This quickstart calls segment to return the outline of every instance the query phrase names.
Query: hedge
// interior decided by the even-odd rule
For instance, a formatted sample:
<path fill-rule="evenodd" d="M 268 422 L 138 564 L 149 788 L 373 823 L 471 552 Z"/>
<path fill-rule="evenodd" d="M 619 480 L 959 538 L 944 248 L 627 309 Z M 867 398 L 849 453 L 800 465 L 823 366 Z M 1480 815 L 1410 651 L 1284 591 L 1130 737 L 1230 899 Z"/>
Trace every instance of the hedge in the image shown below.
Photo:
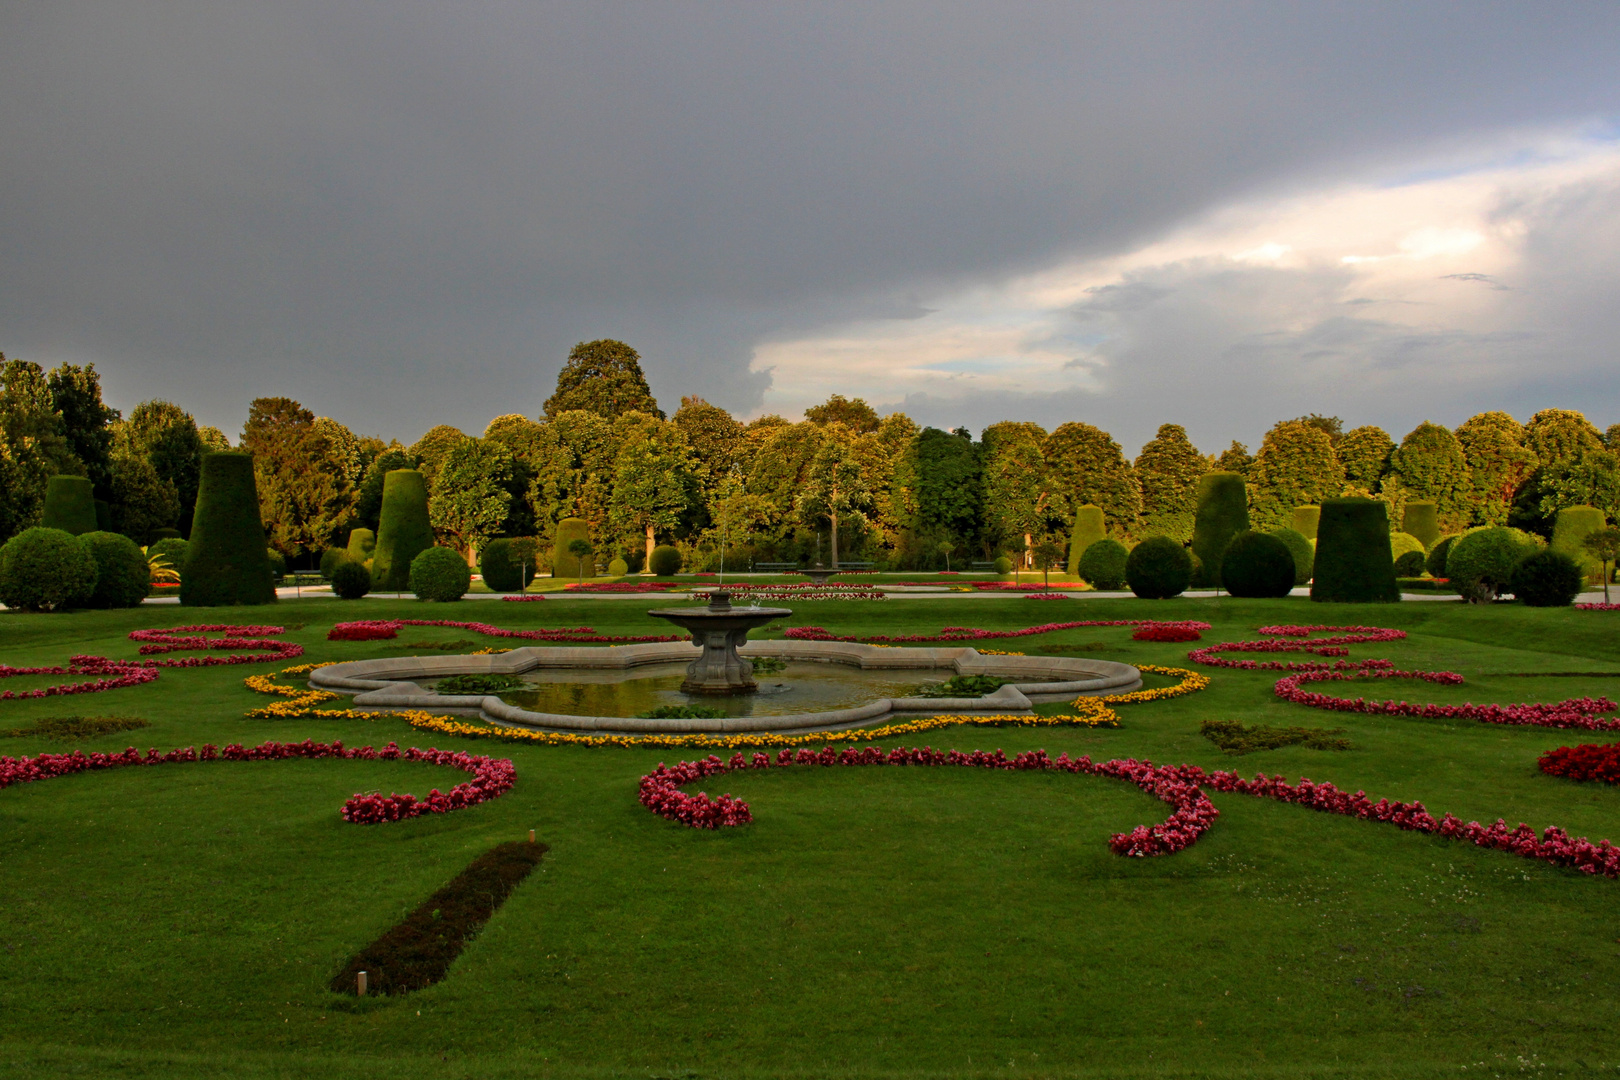
<path fill-rule="evenodd" d="M 508 538 L 497 538 L 487 542 L 480 554 L 479 570 L 486 586 L 494 592 L 505 593 L 522 592 L 533 578 L 534 572 L 532 561 L 526 565 L 515 556 L 512 550 L 512 541 Z"/>
<path fill-rule="evenodd" d="M 1396 573 L 1398 578 L 1414 578 L 1421 577 L 1426 567 L 1426 557 L 1423 551 L 1410 550 L 1402 553 L 1395 558 Z"/>
<path fill-rule="evenodd" d="M 348 600 L 360 599 L 370 591 L 371 573 L 362 562 L 351 559 L 337 565 L 331 579 L 333 592 L 338 598 Z"/>
<path fill-rule="evenodd" d="M 40 526 L 56 529 L 77 535 L 98 531 L 93 483 L 87 478 L 78 476 L 56 475 L 48 478 Z"/>
<path fill-rule="evenodd" d="M 1473 530 L 1464 534 L 1452 544 L 1447 557 L 1447 576 L 1464 598 L 1474 603 L 1487 602 L 1510 589 L 1512 575 L 1520 560 L 1534 551 L 1534 545 L 1518 530 L 1500 526 Z"/>
<path fill-rule="evenodd" d="M 58 610 L 86 602 L 93 594 L 97 579 L 97 565 L 89 550 L 70 533 L 56 528 L 34 527 L 15 535 L 0 548 L 0 601 L 9 607 L 38 612 Z"/>
<path fill-rule="evenodd" d="M 78 540 L 95 562 L 97 574 L 95 586 L 86 603 L 87 608 L 128 608 L 139 606 L 150 591 L 151 574 L 147 558 L 129 537 L 114 532 L 98 530 L 80 535 Z"/>
<path fill-rule="evenodd" d="M 182 539 L 183 535 L 179 530 L 171 527 L 159 527 L 151 530 L 150 535 L 152 544 L 167 539 Z"/>
<path fill-rule="evenodd" d="M 1192 544 L 1193 552 L 1197 554 L 1201 568 L 1201 585 L 1220 586 L 1220 570 L 1225 549 L 1234 536 L 1249 529 L 1247 491 L 1243 475 L 1232 472 L 1210 472 L 1200 479 L 1197 491 L 1197 505 Z"/>
<path fill-rule="evenodd" d="M 1437 506 L 1433 501 L 1418 500 L 1405 503 L 1401 531 L 1415 537 L 1422 545 L 1426 552 L 1439 540 L 1441 533 L 1439 526 Z"/>
<path fill-rule="evenodd" d="M 345 547 L 351 558 L 358 562 L 363 562 L 368 559 L 372 558 L 376 545 L 376 537 L 372 530 L 363 527 L 351 530 Z"/>
<path fill-rule="evenodd" d="M 1270 535 L 1280 540 L 1288 549 L 1293 559 L 1295 568 L 1294 583 L 1297 587 L 1309 584 L 1313 574 L 1315 551 L 1309 539 L 1295 529 L 1279 528 L 1270 531 Z"/>
<path fill-rule="evenodd" d="M 354 559 L 346 548 L 334 547 L 323 551 L 319 563 L 319 572 L 322 578 L 331 581 L 337 567 Z"/>
<path fill-rule="evenodd" d="M 679 572 L 683 561 L 681 553 L 678 548 L 668 545 L 658 545 L 652 552 L 649 561 L 650 568 L 656 576 L 664 577 L 673 576 Z"/>
<path fill-rule="evenodd" d="M 1288 546 L 1280 539 L 1267 532 L 1245 531 L 1232 538 L 1223 556 L 1221 570 L 1221 579 L 1226 589 L 1234 598 L 1275 598 L 1287 596 L 1294 586 L 1296 571 L 1295 560 Z"/>
<path fill-rule="evenodd" d="M 377 591 L 401 592 L 408 587 L 412 562 L 419 553 L 434 546 L 435 540 L 428 514 L 428 492 L 422 473 L 414 469 L 390 470 L 385 476 L 378 529 L 371 567 L 372 588 Z"/>
<path fill-rule="evenodd" d="M 97 531 L 115 531 L 113 527 L 113 516 L 111 506 L 106 500 L 98 499 L 94 500 L 97 525 Z"/>
<path fill-rule="evenodd" d="M 565 518 L 558 522 L 552 553 L 552 573 L 554 577 L 577 578 L 584 576 L 594 576 L 594 561 L 589 558 L 582 560 L 568 550 L 569 544 L 577 540 L 590 540 L 588 522 L 579 518 Z M 582 575 L 581 561 L 586 563 L 585 569 L 589 572 Z"/>
<path fill-rule="evenodd" d="M 1139 598 L 1162 599 L 1177 596 L 1186 589 L 1191 579 L 1192 557 L 1184 546 L 1169 538 L 1160 536 L 1147 538 L 1130 551 L 1126 566 L 1127 585 Z"/>
<path fill-rule="evenodd" d="M 181 605 L 210 606 L 275 603 L 276 595 L 265 535 L 260 516 L 252 454 L 236 452 L 219 452 L 203 454 L 197 502 L 184 564 L 181 568 Z"/>
<path fill-rule="evenodd" d="M 1438 578 L 1447 578 L 1447 559 L 1451 547 L 1461 534 L 1450 534 L 1440 538 L 1430 550 L 1425 561 L 1425 569 L 1432 576 Z"/>
<path fill-rule="evenodd" d="M 1078 576 L 1096 589 L 1106 591 L 1118 590 L 1126 581 L 1126 568 L 1129 552 L 1125 546 L 1117 541 L 1105 538 L 1094 542 L 1083 552 L 1078 564 Z"/>
<path fill-rule="evenodd" d="M 1080 561 L 1089 548 L 1106 537 L 1106 529 L 1103 510 L 1096 505 L 1089 504 L 1079 507 L 1076 511 L 1069 550 L 1068 574 L 1086 577 L 1079 569 Z"/>
<path fill-rule="evenodd" d="M 1584 585 L 1585 575 L 1583 568 L 1565 552 L 1552 550 L 1538 550 L 1524 557 L 1515 567 L 1509 580 L 1509 587 L 1517 599 L 1527 605 L 1540 607 L 1565 606 L 1572 604 Z"/>
<path fill-rule="evenodd" d="M 409 587 L 418 599 L 441 602 L 457 601 L 464 596 L 471 584 L 471 570 L 461 555 L 452 549 L 440 547 L 430 547 L 418 553 L 409 566 Z"/>
<path fill-rule="evenodd" d="M 1321 507 L 1317 505 L 1302 505 L 1294 508 L 1292 515 L 1293 529 L 1310 541 L 1317 540 Z"/>
<path fill-rule="evenodd" d="M 1398 602 L 1401 596 L 1395 573 L 1386 503 L 1377 500 L 1354 498 L 1323 500 L 1321 506 L 1311 599 L 1320 602 Z"/>
<path fill-rule="evenodd" d="M 1587 552 L 1584 546 L 1585 536 L 1605 527 L 1607 523 L 1605 514 L 1596 507 L 1584 505 L 1561 508 L 1556 516 L 1550 549 L 1571 557 L 1590 580 L 1601 582 L 1603 570 L 1600 561 Z"/>

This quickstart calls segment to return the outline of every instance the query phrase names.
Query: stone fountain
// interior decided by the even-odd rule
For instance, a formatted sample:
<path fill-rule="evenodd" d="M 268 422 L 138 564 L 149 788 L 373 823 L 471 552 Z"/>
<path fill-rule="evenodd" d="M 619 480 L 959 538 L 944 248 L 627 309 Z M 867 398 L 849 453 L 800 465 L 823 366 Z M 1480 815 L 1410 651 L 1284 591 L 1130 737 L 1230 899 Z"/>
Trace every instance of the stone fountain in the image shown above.
<path fill-rule="evenodd" d="M 710 602 L 706 607 L 657 609 L 648 611 L 649 615 L 666 620 L 690 632 L 693 643 L 702 648 L 701 656 L 689 664 L 681 690 L 688 694 L 722 696 L 750 693 L 758 688 L 752 676 L 752 664 L 738 655 L 738 647 L 746 641 L 749 630 L 793 614 L 789 608 L 732 607 L 729 593 L 718 590 L 710 594 Z"/>

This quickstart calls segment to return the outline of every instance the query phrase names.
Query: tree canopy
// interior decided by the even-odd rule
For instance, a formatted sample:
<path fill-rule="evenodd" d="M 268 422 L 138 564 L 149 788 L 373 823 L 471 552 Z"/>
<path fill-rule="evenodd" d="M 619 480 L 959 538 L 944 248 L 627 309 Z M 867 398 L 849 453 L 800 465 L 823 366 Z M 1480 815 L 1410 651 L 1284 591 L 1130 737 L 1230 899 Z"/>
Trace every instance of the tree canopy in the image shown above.
<path fill-rule="evenodd" d="M 546 401 L 543 411 L 547 417 L 555 418 L 565 411 L 582 410 L 611 420 L 633 411 L 650 414 L 661 420 L 666 417 L 659 408 L 640 365 L 640 354 L 627 344 L 610 338 L 576 344 L 559 374 L 555 393 Z"/>

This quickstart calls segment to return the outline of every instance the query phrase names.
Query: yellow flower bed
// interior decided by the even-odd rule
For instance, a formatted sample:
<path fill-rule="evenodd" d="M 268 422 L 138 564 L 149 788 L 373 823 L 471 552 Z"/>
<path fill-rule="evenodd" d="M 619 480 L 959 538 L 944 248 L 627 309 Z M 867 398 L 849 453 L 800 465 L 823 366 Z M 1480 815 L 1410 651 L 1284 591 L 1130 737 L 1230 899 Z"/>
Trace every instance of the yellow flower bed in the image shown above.
<path fill-rule="evenodd" d="M 381 711 L 319 708 L 343 695 L 277 684 L 277 677 L 301 675 L 328 664 L 295 665 L 273 674 L 252 675 L 243 680 L 250 690 L 288 699 L 248 712 L 247 717 L 269 719 L 400 719 L 419 730 L 470 738 L 485 738 L 552 746 L 647 748 L 742 749 L 872 741 L 960 725 L 1111 728 L 1119 726 L 1119 716 L 1110 706 L 1160 701 L 1197 692 L 1211 684 L 1207 676 L 1190 670 L 1152 665 L 1137 665 L 1141 671 L 1179 678 L 1176 686 L 1076 699 L 1071 705 L 1080 715 L 1064 716 L 1014 715 L 941 715 L 887 724 L 873 729 L 791 735 L 588 735 L 536 731 L 471 723 L 418 710 Z"/>

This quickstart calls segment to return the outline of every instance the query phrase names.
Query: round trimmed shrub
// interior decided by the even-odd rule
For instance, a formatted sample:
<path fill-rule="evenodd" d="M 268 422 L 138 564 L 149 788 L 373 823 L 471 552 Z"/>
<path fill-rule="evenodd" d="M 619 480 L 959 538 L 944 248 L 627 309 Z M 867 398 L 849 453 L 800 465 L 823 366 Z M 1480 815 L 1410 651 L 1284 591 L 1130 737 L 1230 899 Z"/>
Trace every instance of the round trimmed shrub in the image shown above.
<path fill-rule="evenodd" d="M 677 574 L 680 570 L 683 562 L 681 554 L 677 547 L 667 545 L 659 545 L 652 551 L 649 561 L 649 565 L 653 574 L 660 577 L 668 577 Z"/>
<path fill-rule="evenodd" d="M 1287 596 L 1294 586 L 1296 571 L 1294 558 L 1288 547 L 1281 539 L 1264 532 L 1246 531 L 1236 535 L 1228 545 L 1222 561 L 1221 578 L 1225 588 L 1232 596 L 1240 598 L 1275 598 Z"/>
<path fill-rule="evenodd" d="M 9 607 L 32 611 L 53 611 L 82 604 L 92 597 L 97 581 L 97 564 L 88 548 L 65 530 L 34 526 L 11 538 L 0 550 L 0 601 Z"/>
<path fill-rule="evenodd" d="M 1425 560 L 1425 570 L 1432 576 L 1438 578 L 1447 578 L 1447 560 L 1450 549 L 1461 534 L 1449 534 L 1440 538 L 1429 551 Z"/>
<path fill-rule="evenodd" d="M 1077 509 L 1070 542 L 1068 566 L 1068 574 L 1080 576 L 1089 582 L 1089 578 L 1079 569 L 1079 562 L 1092 545 L 1106 538 L 1106 527 L 1102 508 L 1088 503 Z"/>
<path fill-rule="evenodd" d="M 93 484 L 87 477 L 56 475 L 48 478 L 40 526 L 68 532 L 73 536 L 98 531 Z"/>
<path fill-rule="evenodd" d="M 267 548 L 267 555 L 273 576 L 277 579 L 284 577 L 287 572 L 287 566 L 285 556 L 274 548 Z"/>
<path fill-rule="evenodd" d="M 1013 569 L 1013 561 L 1008 557 L 1003 555 L 997 557 L 993 563 L 993 568 L 997 574 L 1004 575 L 1012 573 Z"/>
<path fill-rule="evenodd" d="M 1540 607 L 1567 606 L 1573 603 L 1585 582 L 1585 572 L 1578 562 L 1563 552 L 1554 550 L 1538 550 L 1522 558 L 1515 568 L 1509 581 L 1509 588 L 1516 598 L 1527 605 Z"/>
<path fill-rule="evenodd" d="M 1270 531 L 1270 535 L 1280 540 L 1288 549 L 1293 559 L 1295 568 L 1294 583 L 1298 587 L 1309 583 L 1313 574 L 1315 551 L 1309 539 L 1295 529 L 1279 528 Z"/>
<path fill-rule="evenodd" d="M 1407 551 L 1395 558 L 1395 569 L 1398 578 L 1413 578 L 1422 576 L 1426 567 L 1426 554 L 1419 551 Z"/>
<path fill-rule="evenodd" d="M 607 571 L 609 576 L 620 577 L 626 576 L 629 572 L 629 566 L 625 559 L 621 557 L 616 557 L 609 563 Z"/>
<path fill-rule="evenodd" d="M 184 564 L 189 546 L 186 540 L 175 537 L 159 539 L 147 548 L 147 555 L 149 560 L 154 557 L 160 557 L 173 569 L 180 571 Z"/>
<path fill-rule="evenodd" d="M 409 566 L 409 589 L 421 600 L 444 602 L 455 601 L 465 595 L 471 585 L 471 570 L 461 555 L 452 549 L 441 547 L 431 547 L 416 554 Z"/>
<path fill-rule="evenodd" d="M 390 470 L 385 476 L 376 542 L 372 557 L 372 587 L 378 591 L 399 592 L 409 587 L 410 569 L 417 554 L 434 546 L 435 540 L 428 514 L 428 492 L 422 473 L 414 469 Z"/>
<path fill-rule="evenodd" d="M 1293 530 L 1304 536 L 1309 542 L 1317 539 L 1321 509 L 1320 505 L 1303 505 L 1295 507 L 1292 513 Z"/>
<path fill-rule="evenodd" d="M 346 549 L 352 560 L 359 562 L 372 558 L 376 545 L 376 538 L 372 530 L 365 528 L 351 529 L 346 545 Z"/>
<path fill-rule="evenodd" d="M 319 572 L 322 578 L 330 581 L 337 567 L 343 563 L 352 560 L 352 557 L 346 548 L 333 547 L 323 551 L 319 563 Z"/>
<path fill-rule="evenodd" d="M 503 593 L 521 592 L 532 579 L 534 569 L 532 561 L 526 566 L 514 555 L 511 539 L 507 538 L 497 538 L 487 542 L 480 554 L 479 570 L 487 587 L 496 592 Z"/>
<path fill-rule="evenodd" d="M 151 575 L 147 558 L 129 537 L 117 533 L 99 530 L 80 535 L 78 539 L 94 560 L 97 572 L 96 584 L 85 606 L 95 608 L 128 608 L 138 606 L 150 591 Z"/>
<path fill-rule="evenodd" d="M 584 570 L 589 571 L 583 576 L 594 576 L 594 561 L 587 557 L 585 561 L 569 550 L 569 545 L 576 540 L 590 541 L 588 522 L 579 518 L 565 518 L 557 523 L 552 552 L 552 573 L 554 577 L 569 577 L 577 579 L 582 576 L 582 561 L 587 562 Z"/>
<path fill-rule="evenodd" d="M 1191 554 L 1182 545 L 1167 537 L 1160 536 L 1147 538 L 1130 551 L 1126 564 L 1126 581 L 1132 592 L 1138 597 L 1152 599 L 1170 598 L 1181 594 L 1190 583 L 1193 562 Z"/>
<path fill-rule="evenodd" d="M 350 600 L 360 599 L 370 591 L 371 581 L 371 573 L 363 563 L 351 559 L 338 565 L 334 570 L 331 581 L 333 593 L 341 599 Z"/>
<path fill-rule="evenodd" d="M 1219 587 L 1223 556 L 1227 546 L 1238 533 L 1248 531 L 1250 526 L 1248 512 L 1246 483 L 1242 475 L 1234 472 L 1209 472 L 1200 479 L 1197 491 L 1197 507 L 1191 548 L 1198 555 L 1201 574 L 1197 584 Z"/>
<path fill-rule="evenodd" d="M 1563 508 L 1557 512 L 1550 548 L 1573 558 L 1589 579 L 1595 582 L 1602 582 L 1602 567 L 1599 560 L 1585 550 L 1584 541 L 1586 536 L 1606 526 L 1607 520 L 1605 514 L 1596 507 L 1582 505 Z"/>
<path fill-rule="evenodd" d="M 1361 498 L 1324 500 L 1321 505 L 1311 598 L 1321 602 L 1398 602 L 1401 597 L 1395 574 L 1386 504 L 1381 501 Z"/>
<path fill-rule="evenodd" d="M 1403 514 L 1402 532 L 1414 536 L 1427 551 L 1441 536 L 1438 520 L 1437 507 L 1433 501 L 1418 500 L 1406 503 Z"/>
<path fill-rule="evenodd" d="M 1475 603 L 1488 602 L 1509 589 L 1514 569 L 1532 549 L 1517 530 L 1499 526 L 1479 529 L 1466 533 L 1454 542 L 1447 557 L 1447 577 L 1465 599 Z"/>
<path fill-rule="evenodd" d="M 1096 589 L 1106 591 L 1118 590 L 1126 581 L 1126 565 L 1129 555 L 1128 549 L 1116 540 L 1104 538 L 1095 542 L 1085 549 L 1078 562 L 1078 576 Z"/>
<path fill-rule="evenodd" d="M 220 452 L 203 454 L 198 495 L 185 565 L 181 566 L 181 605 L 209 606 L 275 603 L 276 592 L 262 524 L 251 453 Z"/>
<path fill-rule="evenodd" d="M 1419 538 L 1403 531 L 1397 531 L 1390 534 L 1391 555 L 1397 558 L 1408 552 L 1416 552 L 1426 555 L 1427 547 Z"/>

